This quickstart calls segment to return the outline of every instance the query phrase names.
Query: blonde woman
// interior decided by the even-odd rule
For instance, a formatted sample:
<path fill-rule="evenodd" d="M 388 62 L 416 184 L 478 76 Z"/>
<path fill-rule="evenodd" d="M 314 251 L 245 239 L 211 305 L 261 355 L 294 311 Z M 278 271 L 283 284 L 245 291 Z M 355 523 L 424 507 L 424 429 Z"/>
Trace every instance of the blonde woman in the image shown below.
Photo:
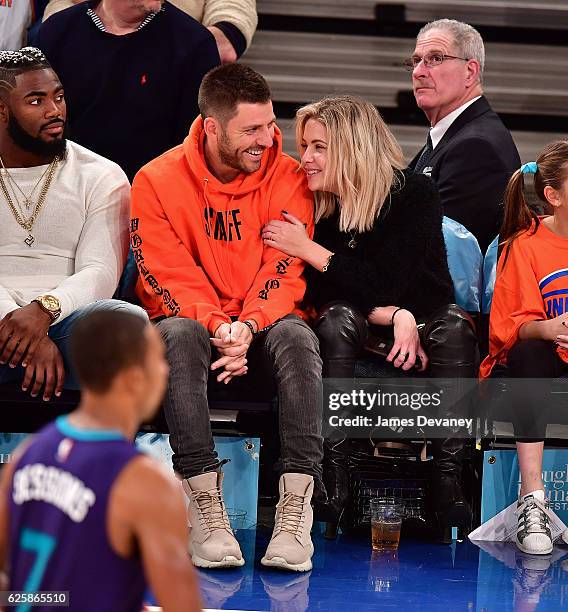
<path fill-rule="evenodd" d="M 314 328 L 319 338 L 325 377 L 354 377 L 356 361 L 371 337 L 381 337 L 390 348 L 385 358 L 390 366 L 407 372 L 424 371 L 431 377 L 452 378 L 472 378 L 476 376 L 477 343 L 473 324 L 469 316 L 454 304 L 453 285 L 449 274 L 442 231 L 442 209 L 436 188 L 429 178 L 406 171 L 400 147 L 373 105 L 356 97 L 341 96 L 325 99 L 299 109 L 296 118 L 297 145 L 310 190 L 315 193 L 317 227 L 312 241 L 301 222 L 283 211 L 283 220 L 273 220 L 262 230 L 265 243 L 306 262 L 307 289 L 306 300 L 317 312 Z M 433 448 L 436 461 L 435 510 L 440 526 L 469 527 L 472 513 L 461 492 L 463 440 L 453 438 L 434 441 Z M 338 478 L 328 486 L 330 497 L 339 513 L 344 495 Z"/>

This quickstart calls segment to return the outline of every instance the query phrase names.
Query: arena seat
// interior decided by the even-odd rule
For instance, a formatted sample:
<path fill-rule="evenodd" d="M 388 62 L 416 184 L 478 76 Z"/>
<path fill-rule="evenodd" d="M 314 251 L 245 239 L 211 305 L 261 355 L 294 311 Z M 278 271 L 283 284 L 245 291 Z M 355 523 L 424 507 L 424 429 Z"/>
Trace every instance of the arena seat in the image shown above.
<path fill-rule="evenodd" d="M 493 292 L 496 278 L 496 274 L 498 255 L 498 248 L 499 236 L 496 236 L 487 249 L 484 259 L 483 266 L 482 308 L 482 313 L 489 316 L 491 305 Z"/>
<path fill-rule="evenodd" d="M 403 8 L 405 21 L 422 23 L 451 15 L 455 19 L 477 25 L 507 27 L 512 28 L 519 27 L 523 28 L 564 29 L 568 28 L 568 6 L 564 0 L 462 0 L 458 2 L 447 0 L 443 1 L 421 0 L 380 0 L 376 5 L 376 16 L 379 20 L 383 17 L 385 8 L 398 7 Z"/>
<path fill-rule="evenodd" d="M 476 25 L 482 25 L 508 27 L 527 27 L 559 30 L 568 29 L 568 4 L 563 0 L 462 0 L 458 2 L 447 0 L 355 0 L 344 2 L 336 0 L 313 0 L 307 3 L 300 0 L 289 0 L 285 3 L 278 0 L 258 0 L 257 5 L 259 14 L 345 19 L 374 20 L 391 19 L 398 14 L 404 21 L 423 23 L 447 16 Z"/>
<path fill-rule="evenodd" d="M 461 224 L 454 220 L 444 216 L 442 226 L 448 261 L 448 265 L 453 282 L 456 302 L 460 307 L 470 313 L 478 314 L 481 310 L 483 256 L 477 240 L 474 235 Z"/>
<path fill-rule="evenodd" d="M 40 397 L 32 398 L 29 393 L 22 392 L 19 385 L 15 383 L 0 384 L 0 412 L 2 416 L 0 422 L 0 431 L 6 432 L 31 433 L 37 430 L 61 414 L 65 414 L 75 409 L 80 400 L 80 391 L 64 390 L 60 398 L 55 398 L 48 402 L 44 402 Z M 257 416 L 274 414 L 277 408 L 276 398 L 268 397 L 248 397 L 244 395 L 231 395 L 230 389 L 223 389 L 209 394 L 209 405 L 212 416 L 211 420 L 226 423 L 231 423 L 233 427 L 239 425 L 241 421 L 252 422 Z M 146 425 L 143 429 L 150 431 L 168 432 L 164 416 L 161 412 L 153 422 Z"/>
<path fill-rule="evenodd" d="M 546 132 L 512 131 L 512 135 L 523 163 L 535 160 L 544 145 L 558 139 L 567 138 L 566 134 Z M 403 150 L 407 162 L 409 162 L 423 146 L 426 139 L 427 130 L 425 126 L 388 124 L 390 128 Z M 278 119 L 278 125 L 283 135 L 283 148 L 285 152 L 297 158 L 297 153 L 295 145 L 294 119 Z"/>
<path fill-rule="evenodd" d="M 132 250 L 129 249 L 127 260 L 117 288 L 113 297 L 134 304 L 140 304 L 135 291 L 138 274 L 136 263 Z"/>
<path fill-rule="evenodd" d="M 397 108 L 402 99 L 403 104 L 408 104 L 408 96 L 412 96 L 410 74 L 403 69 L 402 62 L 415 47 L 412 39 L 295 32 L 258 31 L 250 48 L 243 59 L 267 78 L 275 101 L 301 104 L 330 94 L 349 93 L 362 96 L 381 108 Z M 563 116 L 568 115 L 568 75 L 564 67 L 568 64 L 568 48 L 554 47 L 552 54 L 550 47 L 539 45 L 517 45 L 501 43 L 487 43 L 487 65 L 484 79 L 485 91 L 495 111 L 502 113 Z"/>
<path fill-rule="evenodd" d="M 301 0 L 289 0 L 285 2 L 278 0 L 257 0 L 257 12 L 261 15 L 277 15 L 299 17 L 326 18 L 375 20 L 375 9 L 377 2 L 372 0 L 352 0 L 349 2 L 342 2 L 331 0 L 313 0 L 310 2 L 305 2 Z"/>

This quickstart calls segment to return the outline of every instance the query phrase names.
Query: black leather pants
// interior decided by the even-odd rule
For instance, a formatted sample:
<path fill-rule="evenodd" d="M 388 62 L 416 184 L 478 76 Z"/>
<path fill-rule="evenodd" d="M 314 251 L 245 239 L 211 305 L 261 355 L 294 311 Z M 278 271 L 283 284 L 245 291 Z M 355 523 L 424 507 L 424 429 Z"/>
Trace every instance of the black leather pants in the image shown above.
<path fill-rule="evenodd" d="M 469 315 L 456 305 L 450 304 L 439 309 L 419 327 L 421 343 L 429 359 L 426 375 L 433 378 L 453 378 L 451 393 L 460 394 L 460 388 L 455 383 L 456 379 L 476 378 L 479 359 L 478 346 L 474 323 Z M 348 302 L 333 302 L 322 308 L 313 328 L 320 341 L 320 353 L 323 359 L 323 377 L 354 378 L 356 360 L 362 353 L 368 334 L 372 332 L 364 316 Z M 464 447 L 464 433 L 456 430 L 451 438 L 433 440 L 432 447 L 435 460 L 434 497 L 437 503 L 436 513 L 441 524 L 462 526 L 471 520 L 471 512 L 463 498 L 460 485 Z M 388 333 L 392 333 L 391 328 L 383 328 Z M 445 416 L 453 416 L 450 409 Z"/>
<path fill-rule="evenodd" d="M 459 416 L 469 413 L 470 406 L 462 404 L 470 401 L 467 391 L 472 383 L 468 379 L 476 378 L 479 361 L 478 343 L 473 322 L 470 316 L 456 305 L 450 305 L 437 311 L 426 323 L 421 332 L 421 343 L 429 359 L 429 364 L 427 374 L 433 378 L 452 379 L 446 391 L 445 403 L 455 408 L 448 410 L 445 416 L 450 417 L 458 412 Z M 434 512 L 439 526 L 445 528 L 456 526 L 467 532 L 471 527 L 472 515 L 471 510 L 463 495 L 461 486 L 462 468 L 465 450 L 465 432 L 456 429 L 449 438 L 437 438 L 432 440 L 432 450 L 435 461 L 432 496 Z M 456 399 L 450 400 L 449 394 L 453 394 Z M 460 385 L 460 381 L 464 381 L 465 388 Z M 446 532 L 446 540 L 450 537 Z"/>
<path fill-rule="evenodd" d="M 318 316 L 313 328 L 320 342 L 320 353 L 323 363 L 322 373 L 324 378 L 354 378 L 355 372 L 355 363 L 357 358 L 361 353 L 369 333 L 369 326 L 364 316 L 351 305 L 345 302 L 332 302 L 323 307 Z"/>
<path fill-rule="evenodd" d="M 454 303 L 441 308 L 425 321 L 418 321 L 425 324 L 419 327 L 421 343 L 429 359 L 428 375 L 433 378 L 476 378 L 479 357 L 474 323 L 469 315 Z M 320 352 L 323 362 L 323 377 L 354 378 L 355 362 L 360 356 L 371 329 L 365 318 L 359 311 L 347 302 L 338 301 L 327 304 L 321 309 L 314 325 L 314 330 L 320 342 Z"/>

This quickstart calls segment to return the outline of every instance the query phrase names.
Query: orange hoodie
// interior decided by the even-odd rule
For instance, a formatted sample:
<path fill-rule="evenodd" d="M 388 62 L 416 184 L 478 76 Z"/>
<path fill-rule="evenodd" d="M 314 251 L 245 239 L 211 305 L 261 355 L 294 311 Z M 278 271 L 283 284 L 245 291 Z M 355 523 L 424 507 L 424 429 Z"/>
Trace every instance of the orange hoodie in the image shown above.
<path fill-rule="evenodd" d="M 520 327 L 526 322 L 551 319 L 568 312 L 568 239 L 557 236 L 541 222 L 535 234 L 533 221 L 531 228 L 515 239 L 511 247 L 507 261 L 504 266 L 505 248 L 499 259 L 490 315 L 490 339 L 489 354 L 481 364 L 479 374 L 480 378 L 488 377 L 496 363 L 506 364 L 507 353 L 517 341 Z M 562 360 L 568 363 L 568 351 L 559 347 L 557 351 Z"/>
<path fill-rule="evenodd" d="M 297 307 L 304 294 L 303 261 L 264 245 L 260 236 L 263 226 L 272 219 L 282 219 L 283 209 L 306 223 L 309 234 L 313 235 L 313 198 L 307 187 L 303 172 L 297 172 L 298 163 L 282 152 L 281 132 L 276 128 L 273 146 L 264 152 L 260 169 L 252 174 L 242 173 L 230 183 L 221 183 L 209 170 L 204 159 L 203 120 L 198 116 L 183 143 L 144 166 L 134 179 L 132 191 L 131 245 L 140 273 L 136 292 L 151 318 L 165 315 L 191 318 L 200 322 L 213 334 L 220 324 L 231 321 L 230 317 L 254 320 L 260 329 L 293 312 L 299 313 Z"/>

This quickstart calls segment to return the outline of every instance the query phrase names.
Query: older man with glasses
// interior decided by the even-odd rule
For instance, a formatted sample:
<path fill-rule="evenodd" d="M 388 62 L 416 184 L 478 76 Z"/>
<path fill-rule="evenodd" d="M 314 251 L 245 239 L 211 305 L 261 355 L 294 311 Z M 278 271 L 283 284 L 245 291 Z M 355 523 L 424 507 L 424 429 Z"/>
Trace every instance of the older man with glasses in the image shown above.
<path fill-rule="evenodd" d="M 471 25 L 447 19 L 442 19 L 427 24 L 420 30 L 413 55 L 403 63 L 412 74 L 413 89 L 417 105 L 424 111 L 431 125 L 426 145 L 416 156 L 411 164 L 415 172 L 429 174 L 439 188 L 445 215 L 459 222 L 476 236 L 483 254 L 499 230 L 501 204 L 508 179 L 520 165 L 519 155 L 510 133 L 490 106 L 483 94 L 484 44 L 480 35 Z"/>
<path fill-rule="evenodd" d="M 477 238 L 483 254 L 500 229 L 501 205 L 508 180 L 520 164 L 518 152 L 509 132 L 483 96 L 483 72 L 485 56 L 483 41 L 479 33 L 470 25 L 453 20 L 443 19 L 427 24 L 419 31 L 413 56 L 405 61 L 405 67 L 412 72 L 413 90 L 417 104 L 425 113 L 431 126 L 425 146 L 410 163 L 415 172 L 429 175 L 438 186 L 445 215 L 464 225 Z M 471 510 L 463 495 L 461 487 L 465 433 L 458 429 L 452 432 L 452 437 L 433 440 L 432 447 L 435 463 L 432 501 L 439 526 L 446 530 L 453 525 L 466 529 L 471 521 Z M 450 364 L 448 378 L 474 378 L 478 366 L 464 355 L 463 362 Z"/>

